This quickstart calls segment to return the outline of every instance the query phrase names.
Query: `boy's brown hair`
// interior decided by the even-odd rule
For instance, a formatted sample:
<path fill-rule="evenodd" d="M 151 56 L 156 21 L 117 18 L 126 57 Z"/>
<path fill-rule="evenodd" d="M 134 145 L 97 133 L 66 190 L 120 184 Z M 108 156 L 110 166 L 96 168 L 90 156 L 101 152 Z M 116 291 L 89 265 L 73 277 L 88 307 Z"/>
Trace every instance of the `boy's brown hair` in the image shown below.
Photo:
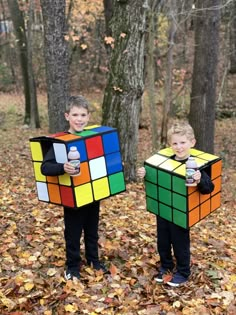
<path fill-rule="evenodd" d="M 194 132 L 192 127 L 186 122 L 176 122 L 170 127 L 167 133 L 167 137 L 168 143 L 170 143 L 172 135 L 174 134 L 178 134 L 182 136 L 184 136 L 184 135 L 190 140 L 194 140 L 195 138 Z"/>
<path fill-rule="evenodd" d="M 76 95 L 78 96 L 70 96 L 68 99 L 66 106 L 66 113 L 69 113 L 70 111 L 73 107 L 77 107 L 87 109 L 88 112 L 90 112 L 90 105 L 86 98 L 85 97 L 81 95 Z"/>

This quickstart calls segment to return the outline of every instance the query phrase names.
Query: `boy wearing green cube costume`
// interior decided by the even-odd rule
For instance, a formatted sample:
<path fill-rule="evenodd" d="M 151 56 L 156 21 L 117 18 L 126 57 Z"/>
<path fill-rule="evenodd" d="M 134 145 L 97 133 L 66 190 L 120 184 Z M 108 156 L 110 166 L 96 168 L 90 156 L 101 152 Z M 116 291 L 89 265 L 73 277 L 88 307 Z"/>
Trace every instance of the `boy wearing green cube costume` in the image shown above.
<path fill-rule="evenodd" d="M 173 287 L 177 287 L 187 281 L 190 275 L 190 234 L 188 228 L 184 228 L 164 218 L 157 214 L 157 230 L 158 250 L 161 265 L 158 271 L 158 275 L 154 278 L 159 284 L 164 282 L 163 276 L 169 273 L 172 273 L 172 279 L 167 282 L 167 284 Z M 190 155 L 190 149 L 193 148 L 196 142 L 193 129 L 188 123 L 175 123 L 168 131 L 167 135 L 169 144 L 174 154 L 171 158 L 173 161 L 177 161 L 181 164 L 185 164 Z M 215 189 L 211 179 L 204 170 L 196 170 L 193 177 L 197 185 L 197 190 L 202 194 L 209 194 Z M 137 175 L 142 178 L 144 178 L 147 172 L 144 166 L 138 169 Z M 171 251 L 173 247 L 173 250 L 176 261 L 176 269 L 175 267 Z M 159 194 L 164 194 L 165 189 L 159 188 Z"/>

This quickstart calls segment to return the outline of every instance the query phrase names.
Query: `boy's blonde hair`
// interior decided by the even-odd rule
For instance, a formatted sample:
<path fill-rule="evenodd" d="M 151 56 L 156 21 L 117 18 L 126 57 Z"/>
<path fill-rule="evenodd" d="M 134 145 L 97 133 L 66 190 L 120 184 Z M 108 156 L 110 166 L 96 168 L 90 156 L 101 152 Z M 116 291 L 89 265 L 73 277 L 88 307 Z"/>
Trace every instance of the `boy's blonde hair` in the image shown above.
<path fill-rule="evenodd" d="M 191 141 L 195 139 L 195 137 L 193 129 L 187 122 L 176 122 L 170 127 L 167 133 L 167 137 L 168 143 L 170 143 L 172 135 L 177 134 L 184 136 L 184 134 L 187 138 L 187 139 Z"/>
<path fill-rule="evenodd" d="M 67 102 L 66 107 L 66 113 L 69 113 L 70 111 L 73 107 L 77 107 L 87 109 L 88 112 L 90 112 L 90 105 L 86 98 L 85 97 L 81 95 L 76 95 L 78 96 L 70 96 Z"/>

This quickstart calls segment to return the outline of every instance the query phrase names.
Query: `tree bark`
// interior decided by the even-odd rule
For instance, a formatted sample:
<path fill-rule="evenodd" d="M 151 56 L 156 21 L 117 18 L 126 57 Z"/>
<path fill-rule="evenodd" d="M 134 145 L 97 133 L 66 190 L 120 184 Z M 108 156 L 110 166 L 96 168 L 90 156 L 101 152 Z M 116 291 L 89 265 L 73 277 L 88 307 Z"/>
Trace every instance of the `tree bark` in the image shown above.
<path fill-rule="evenodd" d="M 236 72 L 236 2 L 235 0 L 232 4 L 232 9 L 230 35 L 230 67 L 229 72 L 233 74 L 235 74 Z"/>
<path fill-rule="evenodd" d="M 18 1 L 16 0 L 8 0 L 8 5 L 12 20 L 15 34 L 17 39 L 17 43 L 19 51 L 19 56 L 22 74 L 23 83 L 25 100 L 25 111 L 24 124 L 29 124 L 30 122 L 31 106 L 30 101 L 31 103 L 30 95 L 29 82 L 30 84 L 28 67 L 27 52 L 27 40 L 25 27 L 23 15 L 19 8 Z"/>
<path fill-rule="evenodd" d="M 33 15 L 34 11 L 34 0 L 30 0 L 29 4 L 29 8 L 27 24 L 27 65 L 29 81 L 30 101 L 30 120 L 29 124 L 31 128 L 39 128 L 40 126 L 39 114 L 38 110 L 37 97 L 36 86 L 33 68 L 32 57 L 33 53 L 32 42 L 33 41 L 32 36 Z"/>
<path fill-rule="evenodd" d="M 196 0 L 195 27 L 195 50 L 192 83 L 191 102 L 190 106 L 189 121 L 195 131 L 197 142 L 196 147 L 204 151 L 212 153 L 214 152 L 215 111 L 216 103 L 217 68 L 218 61 L 219 39 L 220 11 L 220 0 Z"/>
<path fill-rule="evenodd" d="M 139 123 L 139 119 L 141 104 L 141 100 L 144 88 L 144 53 L 145 41 L 146 21 L 147 1 L 139 0 L 123 0 L 114 2 L 114 11 L 111 28 L 114 40 L 114 48 L 111 55 L 110 70 L 108 78 L 108 82 L 105 91 L 103 103 L 103 123 L 117 128 L 120 136 L 122 154 L 123 158 L 125 174 L 127 181 L 131 181 L 136 180 L 136 167 Z"/>
<path fill-rule="evenodd" d="M 44 47 L 46 70 L 47 91 L 48 99 L 49 123 L 49 131 L 54 132 L 65 129 L 67 125 L 64 116 L 66 101 L 69 95 L 68 71 L 69 71 L 68 45 L 64 37 L 67 31 L 66 24 L 65 6 L 66 8 L 65 0 L 50 1 L 46 0 L 41 0 L 44 29 Z"/>
<path fill-rule="evenodd" d="M 174 41 L 177 28 L 176 21 L 177 10 L 176 4 L 176 0 L 171 0 L 170 5 L 170 11 L 169 16 L 170 14 L 169 23 L 170 23 L 169 30 L 168 41 L 167 62 L 166 71 L 165 88 L 165 92 L 163 108 L 163 113 L 161 131 L 161 142 L 162 146 L 166 146 L 167 142 L 167 131 L 168 127 L 169 115 L 172 114 L 172 90 L 173 62 L 174 64 L 173 55 L 174 45 L 175 45 Z"/>

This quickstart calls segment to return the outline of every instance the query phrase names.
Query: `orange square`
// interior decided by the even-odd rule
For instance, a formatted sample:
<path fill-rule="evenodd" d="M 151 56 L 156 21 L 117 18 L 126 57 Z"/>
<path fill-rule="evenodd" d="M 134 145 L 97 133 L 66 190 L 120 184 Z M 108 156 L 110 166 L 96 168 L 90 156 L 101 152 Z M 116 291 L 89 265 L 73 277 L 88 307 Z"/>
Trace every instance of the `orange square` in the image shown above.
<path fill-rule="evenodd" d="M 90 175 L 88 162 L 84 162 L 80 164 L 80 175 L 72 177 L 73 182 L 74 186 L 78 186 L 85 183 L 89 182 L 91 180 Z"/>
<path fill-rule="evenodd" d="M 221 177 L 219 177 L 215 179 L 211 182 L 213 182 L 215 186 L 213 192 L 210 194 L 214 195 L 219 192 L 221 191 Z"/>
<path fill-rule="evenodd" d="M 70 134 L 64 134 L 66 135 L 62 135 L 55 138 L 58 139 L 65 141 L 74 140 L 81 138 L 81 137 L 76 135 Z"/>
<path fill-rule="evenodd" d="M 200 203 L 202 203 L 209 199 L 211 195 L 212 194 L 200 194 Z"/>
<path fill-rule="evenodd" d="M 222 160 L 221 160 L 217 162 L 213 164 L 212 163 L 211 170 L 211 179 L 214 179 L 220 176 L 222 172 Z"/>
<path fill-rule="evenodd" d="M 221 201 L 221 193 L 218 193 L 218 194 L 212 197 L 211 200 L 211 212 L 212 212 L 218 208 L 220 207 Z"/>
<path fill-rule="evenodd" d="M 211 206 L 210 199 L 200 205 L 200 219 L 204 218 L 205 217 L 209 214 L 210 214 L 211 208 Z"/>
<path fill-rule="evenodd" d="M 199 191 L 195 191 L 195 192 L 189 195 L 188 198 L 188 209 L 191 210 L 198 206 L 200 202 L 200 195 Z"/>
<path fill-rule="evenodd" d="M 48 182 L 51 183 L 59 184 L 58 183 L 58 177 L 56 176 L 48 176 L 46 177 Z"/>
<path fill-rule="evenodd" d="M 189 227 L 193 226 L 195 223 L 199 222 L 200 218 L 200 211 L 199 207 L 198 207 L 194 209 L 190 212 L 189 213 Z"/>
<path fill-rule="evenodd" d="M 192 194 L 194 192 L 198 189 L 197 186 L 189 186 L 188 189 L 188 194 Z"/>
<path fill-rule="evenodd" d="M 48 191 L 50 200 L 52 203 L 61 204 L 61 198 L 60 194 L 59 185 L 52 184 L 48 184 Z"/>

